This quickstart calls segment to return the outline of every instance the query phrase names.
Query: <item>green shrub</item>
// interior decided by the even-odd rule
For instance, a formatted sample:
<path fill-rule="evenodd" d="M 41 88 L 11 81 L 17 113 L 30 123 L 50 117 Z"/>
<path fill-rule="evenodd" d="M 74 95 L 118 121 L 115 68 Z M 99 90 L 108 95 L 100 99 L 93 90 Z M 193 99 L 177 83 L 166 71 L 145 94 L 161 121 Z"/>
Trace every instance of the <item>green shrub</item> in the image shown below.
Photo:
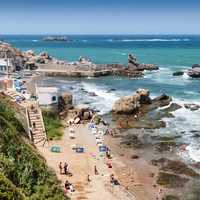
<path fill-rule="evenodd" d="M 0 164 L 0 199 L 4 200 L 10 200 L 8 199 L 17 200 L 25 199 L 38 200 L 47 200 L 65 200 L 64 194 L 57 179 L 55 174 L 47 167 L 45 161 L 37 152 L 33 147 L 24 140 L 24 133 L 23 129 L 21 125 L 15 117 L 14 112 L 4 103 L 0 102 Z"/>
<path fill-rule="evenodd" d="M 63 126 L 57 114 L 52 111 L 47 110 L 43 110 L 43 115 L 45 127 L 46 131 L 47 131 L 47 135 L 48 139 L 54 139 L 58 140 L 59 139 L 63 136 L 64 130 L 63 131 Z"/>

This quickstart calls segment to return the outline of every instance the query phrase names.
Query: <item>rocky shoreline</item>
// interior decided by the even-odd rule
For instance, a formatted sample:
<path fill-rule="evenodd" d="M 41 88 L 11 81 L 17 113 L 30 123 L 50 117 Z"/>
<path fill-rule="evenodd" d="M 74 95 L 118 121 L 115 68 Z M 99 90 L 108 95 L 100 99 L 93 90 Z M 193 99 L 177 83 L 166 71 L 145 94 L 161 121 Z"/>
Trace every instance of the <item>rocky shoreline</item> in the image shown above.
<path fill-rule="evenodd" d="M 76 78 L 83 77 L 90 77 L 111 76 L 116 75 L 121 76 L 132 77 L 136 78 L 143 77 L 144 75 L 143 71 L 147 71 L 158 70 L 158 66 L 151 64 L 140 64 L 133 55 L 129 54 L 128 59 L 128 66 L 121 64 L 96 64 L 87 59 L 81 56 L 78 61 L 74 62 L 70 62 L 59 60 L 50 56 L 47 52 L 43 52 L 36 54 L 33 50 L 29 50 L 25 52 L 23 52 L 11 46 L 10 44 L 1 42 L 0 47 L 1 52 L 7 52 L 7 57 L 12 60 L 13 65 L 15 66 L 14 71 L 24 70 L 25 69 L 34 70 L 49 76 L 57 76 L 78 77 Z M 5 58 L 5 53 L 1 53 L 0 58 Z M 49 39 L 54 41 L 54 37 Z M 57 41 L 57 37 L 55 40 Z"/>

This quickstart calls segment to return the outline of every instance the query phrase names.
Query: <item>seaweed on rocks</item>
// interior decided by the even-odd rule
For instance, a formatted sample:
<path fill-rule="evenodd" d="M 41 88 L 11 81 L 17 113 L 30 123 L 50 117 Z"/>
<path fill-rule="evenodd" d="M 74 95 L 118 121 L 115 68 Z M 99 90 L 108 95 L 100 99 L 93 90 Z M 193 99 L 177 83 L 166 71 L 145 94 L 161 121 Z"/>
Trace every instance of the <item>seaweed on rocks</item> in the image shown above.
<path fill-rule="evenodd" d="M 142 148 L 143 144 L 139 139 L 138 136 L 137 136 L 133 134 L 130 134 L 122 137 L 123 141 L 119 144 L 125 145 L 126 147 L 141 148 Z"/>
<path fill-rule="evenodd" d="M 160 170 L 167 172 L 169 172 L 173 173 L 187 176 L 196 178 L 200 177 L 200 175 L 191 168 L 189 167 L 184 163 L 180 161 L 176 160 L 171 160 L 167 158 L 161 158 L 157 160 L 152 160 L 152 164 L 158 166 Z"/>
<path fill-rule="evenodd" d="M 189 180 L 188 178 L 182 177 L 178 175 L 170 173 L 164 172 L 159 172 L 157 180 L 157 184 L 161 185 L 168 188 L 180 188 L 185 186 L 185 185 Z"/>

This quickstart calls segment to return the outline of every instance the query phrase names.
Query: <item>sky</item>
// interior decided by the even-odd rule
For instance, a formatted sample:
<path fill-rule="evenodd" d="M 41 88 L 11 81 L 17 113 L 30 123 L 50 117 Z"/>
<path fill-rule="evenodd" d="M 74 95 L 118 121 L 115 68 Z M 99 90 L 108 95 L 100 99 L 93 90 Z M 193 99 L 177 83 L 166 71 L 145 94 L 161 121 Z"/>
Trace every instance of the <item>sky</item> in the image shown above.
<path fill-rule="evenodd" d="M 200 34 L 200 0 L 0 0 L 0 34 Z"/>

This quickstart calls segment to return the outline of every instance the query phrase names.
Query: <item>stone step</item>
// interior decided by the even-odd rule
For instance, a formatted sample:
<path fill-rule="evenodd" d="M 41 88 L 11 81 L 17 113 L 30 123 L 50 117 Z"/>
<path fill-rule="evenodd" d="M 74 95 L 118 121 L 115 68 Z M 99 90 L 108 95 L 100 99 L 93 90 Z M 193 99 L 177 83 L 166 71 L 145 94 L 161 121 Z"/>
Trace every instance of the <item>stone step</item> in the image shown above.
<path fill-rule="evenodd" d="M 42 120 L 37 118 L 30 118 L 29 117 L 30 121 L 35 122 L 42 122 Z"/>
<path fill-rule="evenodd" d="M 45 140 L 45 138 L 37 140 L 34 140 L 34 144 L 38 144 L 38 143 L 46 141 Z"/>
<path fill-rule="evenodd" d="M 46 136 L 43 134 L 36 134 L 38 135 L 33 135 L 33 138 L 44 138 Z"/>
<path fill-rule="evenodd" d="M 40 123 L 35 123 L 35 129 L 43 128 L 43 125 Z M 32 122 L 32 124 L 33 124 L 33 123 Z"/>
<path fill-rule="evenodd" d="M 37 129 L 33 130 L 33 133 L 42 132 L 43 132 L 43 128 L 39 128 L 41 129 Z"/>
<path fill-rule="evenodd" d="M 29 114 L 29 117 L 40 117 L 38 118 L 42 117 L 38 114 L 31 114 L 33 115 Z"/>
<path fill-rule="evenodd" d="M 43 129 L 39 129 L 41 130 L 33 131 L 33 135 L 40 134 L 44 134 L 44 130 Z"/>
<path fill-rule="evenodd" d="M 35 141 L 44 140 L 45 139 L 44 135 L 43 137 L 33 137 L 34 142 Z"/>

